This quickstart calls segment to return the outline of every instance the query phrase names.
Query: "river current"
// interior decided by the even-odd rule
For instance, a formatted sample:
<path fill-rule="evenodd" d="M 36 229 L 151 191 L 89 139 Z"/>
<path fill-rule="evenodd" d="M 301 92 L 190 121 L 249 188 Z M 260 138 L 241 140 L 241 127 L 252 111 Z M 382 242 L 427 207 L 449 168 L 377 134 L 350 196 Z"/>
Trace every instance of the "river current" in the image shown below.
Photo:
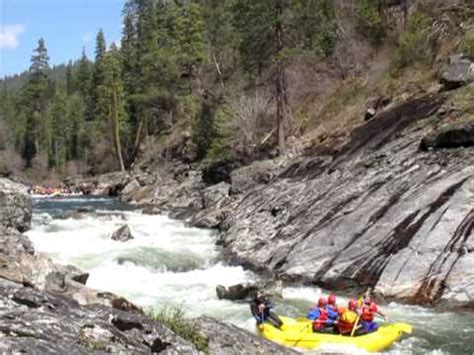
<path fill-rule="evenodd" d="M 87 286 L 116 293 L 142 306 L 157 309 L 179 307 L 190 317 L 208 315 L 254 332 L 255 324 L 250 314 L 248 304 L 219 300 L 215 291 L 216 285 L 221 284 L 226 286 L 259 279 L 257 275 L 240 267 L 227 265 L 220 257 L 219 249 L 215 246 L 216 232 L 188 227 L 182 222 L 158 215 L 146 215 L 137 210 L 109 198 L 93 198 L 89 197 L 61 198 L 35 198 L 32 228 L 27 234 L 34 244 L 36 251 L 47 253 L 55 262 L 74 265 L 90 273 Z M 385 354 L 474 354 L 474 313 L 438 312 L 418 306 L 407 306 L 391 303 L 382 307 L 392 321 L 410 322 L 414 327 L 414 334 L 396 344 Z M 292 316 L 304 316 L 309 306 L 324 293 L 321 289 L 312 287 L 288 287 L 283 290 L 283 299 L 276 304 L 277 313 Z M 135 239 L 124 243 L 111 240 L 110 235 L 124 224 L 128 224 Z M 323 349 L 322 352 L 341 353 L 354 353 L 354 349 Z M 87 213 L 74 216 L 70 213 L 80 208 L 94 209 L 95 213 Z M 339 304 L 344 304 L 349 295 L 338 295 Z"/>

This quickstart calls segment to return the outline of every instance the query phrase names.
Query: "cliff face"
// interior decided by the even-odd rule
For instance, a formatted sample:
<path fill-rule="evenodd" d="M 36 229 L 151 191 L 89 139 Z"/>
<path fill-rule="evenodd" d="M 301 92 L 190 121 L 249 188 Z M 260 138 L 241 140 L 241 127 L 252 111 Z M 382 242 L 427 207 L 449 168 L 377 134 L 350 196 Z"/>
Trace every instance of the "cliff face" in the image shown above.
<path fill-rule="evenodd" d="M 405 103 L 382 114 L 353 132 L 352 138 L 334 159 L 306 158 L 292 164 L 275 179 L 248 192 L 244 198 L 233 206 L 233 214 L 223 224 L 226 228 L 221 241 L 229 258 L 257 269 L 266 269 L 284 279 L 308 282 L 334 289 L 375 287 L 375 291 L 389 299 L 393 298 L 411 303 L 433 304 L 444 303 L 454 306 L 474 307 L 474 254 L 472 232 L 474 225 L 474 148 L 422 152 L 419 148 L 421 140 L 431 129 L 433 121 L 445 98 L 438 95 L 425 97 Z"/>

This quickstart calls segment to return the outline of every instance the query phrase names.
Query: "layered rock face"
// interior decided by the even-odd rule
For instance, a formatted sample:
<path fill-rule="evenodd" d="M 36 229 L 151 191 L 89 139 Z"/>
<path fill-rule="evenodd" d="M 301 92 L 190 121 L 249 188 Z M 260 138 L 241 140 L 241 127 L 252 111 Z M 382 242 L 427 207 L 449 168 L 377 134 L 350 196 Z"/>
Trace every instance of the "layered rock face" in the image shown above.
<path fill-rule="evenodd" d="M 136 313 L 125 312 L 102 305 L 95 304 L 81 307 L 72 299 L 63 295 L 46 292 L 41 292 L 29 287 L 24 287 L 19 284 L 0 279 L 0 314 L 2 339 L 0 346 L 2 352 L 51 354 L 64 353 L 86 354 L 93 353 L 125 353 L 196 354 L 200 353 L 191 345 L 162 325 Z"/>
<path fill-rule="evenodd" d="M 286 280 L 308 282 L 334 289 L 375 287 L 376 292 L 388 299 L 394 298 L 411 303 L 435 304 L 444 303 L 450 306 L 474 307 L 474 239 L 472 235 L 474 224 L 474 152 L 473 148 L 453 150 L 421 152 L 418 148 L 421 140 L 427 132 L 425 118 L 434 114 L 445 99 L 441 96 L 428 96 L 399 106 L 379 116 L 354 132 L 351 140 L 332 161 L 316 158 L 300 159 L 267 185 L 260 185 L 247 193 L 244 198 L 233 206 L 233 213 L 223 224 L 226 228 L 220 241 L 230 260 L 261 270 L 266 270 Z"/>
<path fill-rule="evenodd" d="M 0 231 L 4 231 L 8 229 L 11 233 L 16 230 L 22 232 L 26 231 L 29 227 L 31 219 L 31 200 L 27 192 L 27 188 L 22 185 L 0 177 Z"/>

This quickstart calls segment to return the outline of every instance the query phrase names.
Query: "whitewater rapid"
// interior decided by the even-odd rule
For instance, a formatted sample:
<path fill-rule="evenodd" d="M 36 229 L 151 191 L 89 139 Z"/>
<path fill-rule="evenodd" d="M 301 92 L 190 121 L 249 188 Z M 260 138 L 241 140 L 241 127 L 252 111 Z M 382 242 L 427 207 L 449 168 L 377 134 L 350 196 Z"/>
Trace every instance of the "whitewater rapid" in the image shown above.
<path fill-rule="evenodd" d="M 59 263 L 74 265 L 90 273 L 87 286 L 116 293 L 142 306 L 156 310 L 172 307 L 181 308 L 189 317 L 208 315 L 254 332 L 254 322 L 250 314 L 248 304 L 217 299 L 215 288 L 219 284 L 226 286 L 244 282 L 256 281 L 258 276 L 238 266 L 229 266 L 221 260 L 219 250 L 215 243 L 217 236 L 215 231 L 187 227 L 184 222 L 173 220 L 165 216 L 144 214 L 112 199 L 79 197 L 74 198 L 35 199 L 32 229 L 27 233 L 38 252 L 46 253 Z M 472 354 L 474 350 L 472 343 L 474 336 L 474 318 L 473 314 L 439 313 L 421 307 L 403 306 L 393 303 L 384 307 L 392 321 L 404 321 L 414 324 L 415 334 L 395 345 L 388 353 L 393 354 Z M 291 316 L 303 316 L 309 307 L 323 293 L 321 289 L 313 287 L 287 287 L 283 293 L 284 299 L 277 304 L 277 312 Z M 124 243 L 109 239 L 111 234 L 125 224 L 129 226 L 134 239 Z M 89 210 L 85 213 L 70 214 L 80 208 Z M 346 302 L 347 298 L 339 297 L 340 303 Z M 354 349 L 345 349 L 346 352 L 353 353 Z"/>

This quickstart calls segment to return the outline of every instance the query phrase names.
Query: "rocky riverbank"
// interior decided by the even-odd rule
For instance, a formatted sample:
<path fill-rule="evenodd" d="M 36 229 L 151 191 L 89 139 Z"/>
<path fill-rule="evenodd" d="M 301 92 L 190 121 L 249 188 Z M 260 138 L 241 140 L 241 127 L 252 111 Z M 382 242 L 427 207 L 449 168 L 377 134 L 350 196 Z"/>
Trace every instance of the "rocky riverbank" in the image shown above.
<path fill-rule="evenodd" d="M 176 334 L 166 326 L 144 315 L 142 310 L 125 299 L 110 293 L 90 289 L 85 286 L 89 275 L 74 267 L 57 265 L 44 255 L 36 253 L 29 239 L 20 233 L 29 229 L 31 217 L 31 200 L 24 186 L 5 179 L 0 179 L 0 260 L 1 264 L 0 273 L 0 348 L 1 352 L 52 353 L 72 352 L 80 354 L 112 352 L 121 353 L 200 354 L 194 344 Z M 194 321 L 206 342 L 210 354 L 294 353 L 289 349 L 280 347 L 245 331 L 209 318 L 201 318 Z"/>
<path fill-rule="evenodd" d="M 331 156 L 288 156 L 232 170 L 232 165 L 219 164 L 205 168 L 178 163 L 166 169 L 148 170 L 144 178 L 141 172 L 121 190 L 121 199 L 143 205 L 148 213 L 168 212 L 174 217 L 186 219 L 193 226 L 217 228 L 222 231 L 219 241 L 228 260 L 289 282 L 320 285 L 333 290 L 373 288 L 381 298 L 409 303 L 456 308 L 474 308 L 474 241 L 472 237 L 474 225 L 474 150 L 472 142 L 474 83 L 456 90 L 427 95 L 390 106 L 352 132 L 351 138 Z"/>

